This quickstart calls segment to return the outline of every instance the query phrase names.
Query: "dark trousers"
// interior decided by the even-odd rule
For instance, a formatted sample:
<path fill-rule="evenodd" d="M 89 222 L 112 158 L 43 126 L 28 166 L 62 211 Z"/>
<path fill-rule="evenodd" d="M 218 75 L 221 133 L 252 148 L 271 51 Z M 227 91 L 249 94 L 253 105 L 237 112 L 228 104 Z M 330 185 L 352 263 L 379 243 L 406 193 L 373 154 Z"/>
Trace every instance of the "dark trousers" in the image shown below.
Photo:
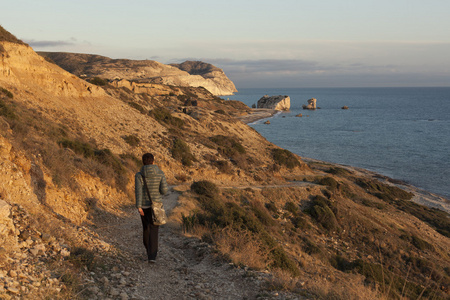
<path fill-rule="evenodd" d="M 158 249 L 158 235 L 159 225 L 153 225 L 153 222 L 151 214 L 151 208 L 146 208 L 148 209 L 143 209 L 144 213 L 144 216 L 141 216 L 141 219 L 143 227 L 143 242 L 147 252 L 148 260 L 155 260 L 157 255 Z"/>

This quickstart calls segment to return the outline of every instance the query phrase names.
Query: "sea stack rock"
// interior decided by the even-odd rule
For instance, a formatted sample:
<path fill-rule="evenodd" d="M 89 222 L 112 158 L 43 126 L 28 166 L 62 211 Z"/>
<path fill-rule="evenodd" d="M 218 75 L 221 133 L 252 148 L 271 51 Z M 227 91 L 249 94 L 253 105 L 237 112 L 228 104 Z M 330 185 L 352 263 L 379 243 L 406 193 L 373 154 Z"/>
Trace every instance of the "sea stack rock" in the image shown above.
<path fill-rule="evenodd" d="M 313 98 L 312 98 L 308 100 L 308 105 L 302 105 L 303 109 L 314 110 L 317 108 L 316 103 L 317 99 Z"/>
<path fill-rule="evenodd" d="M 257 103 L 257 108 L 262 108 L 286 111 L 290 109 L 290 97 L 288 96 L 281 96 L 283 95 L 276 96 L 272 96 L 264 95 Z"/>

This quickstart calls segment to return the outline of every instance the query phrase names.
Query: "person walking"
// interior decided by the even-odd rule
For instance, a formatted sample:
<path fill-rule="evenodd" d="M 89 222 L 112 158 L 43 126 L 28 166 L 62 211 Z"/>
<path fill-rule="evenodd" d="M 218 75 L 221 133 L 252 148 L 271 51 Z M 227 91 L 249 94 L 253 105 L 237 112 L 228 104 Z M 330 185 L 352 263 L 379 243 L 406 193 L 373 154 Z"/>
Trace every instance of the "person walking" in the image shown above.
<path fill-rule="evenodd" d="M 162 196 L 168 192 L 168 186 L 164 172 L 156 165 L 154 163 L 154 156 L 150 153 L 145 153 L 142 157 L 143 166 L 140 171 L 135 174 L 135 190 L 136 206 L 139 212 L 141 218 L 143 229 L 143 242 L 146 249 L 148 261 L 150 263 L 155 263 L 158 250 L 158 236 L 159 226 L 154 224 L 152 216 L 152 202 L 162 202 Z M 151 198 L 150 200 L 146 189 L 147 187 Z"/>

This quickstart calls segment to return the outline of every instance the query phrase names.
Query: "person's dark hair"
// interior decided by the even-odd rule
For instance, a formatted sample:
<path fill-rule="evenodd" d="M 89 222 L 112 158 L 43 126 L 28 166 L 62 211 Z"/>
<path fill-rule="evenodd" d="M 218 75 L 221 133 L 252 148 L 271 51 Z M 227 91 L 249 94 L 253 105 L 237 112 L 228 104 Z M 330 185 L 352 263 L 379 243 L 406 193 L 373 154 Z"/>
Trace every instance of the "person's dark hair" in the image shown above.
<path fill-rule="evenodd" d="M 154 155 L 150 153 L 145 153 L 142 157 L 142 161 L 144 165 L 146 165 L 153 164 L 154 160 Z"/>

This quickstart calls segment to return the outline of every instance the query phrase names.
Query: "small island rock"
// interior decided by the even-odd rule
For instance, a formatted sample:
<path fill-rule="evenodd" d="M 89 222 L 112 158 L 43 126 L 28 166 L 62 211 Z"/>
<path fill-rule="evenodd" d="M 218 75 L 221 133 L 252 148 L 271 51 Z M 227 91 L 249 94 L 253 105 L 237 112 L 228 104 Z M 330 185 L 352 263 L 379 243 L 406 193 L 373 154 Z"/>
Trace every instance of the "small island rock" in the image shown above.
<path fill-rule="evenodd" d="M 276 96 L 272 96 L 264 95 L 257 103 L 257 108 L 262 108 L 278 110 L 286 111 L 290 109 L 290 97 L 288 96 L 281 96 L 283 95 Z"/>
<path fill-rule="evenodd" d="M 342 109 L 345 109 L 343 110 L 348 109 L 350 108 L 347 106 L 343 106 Z"/>
<path fill-rule="evenodd" d="M 316 104 L 317 100 L 318 99 L 312 98 L 308 100 L 308 105 L 302 105 L 303 109 L 313 110 L 317 109 L 317 108 Z"/>

